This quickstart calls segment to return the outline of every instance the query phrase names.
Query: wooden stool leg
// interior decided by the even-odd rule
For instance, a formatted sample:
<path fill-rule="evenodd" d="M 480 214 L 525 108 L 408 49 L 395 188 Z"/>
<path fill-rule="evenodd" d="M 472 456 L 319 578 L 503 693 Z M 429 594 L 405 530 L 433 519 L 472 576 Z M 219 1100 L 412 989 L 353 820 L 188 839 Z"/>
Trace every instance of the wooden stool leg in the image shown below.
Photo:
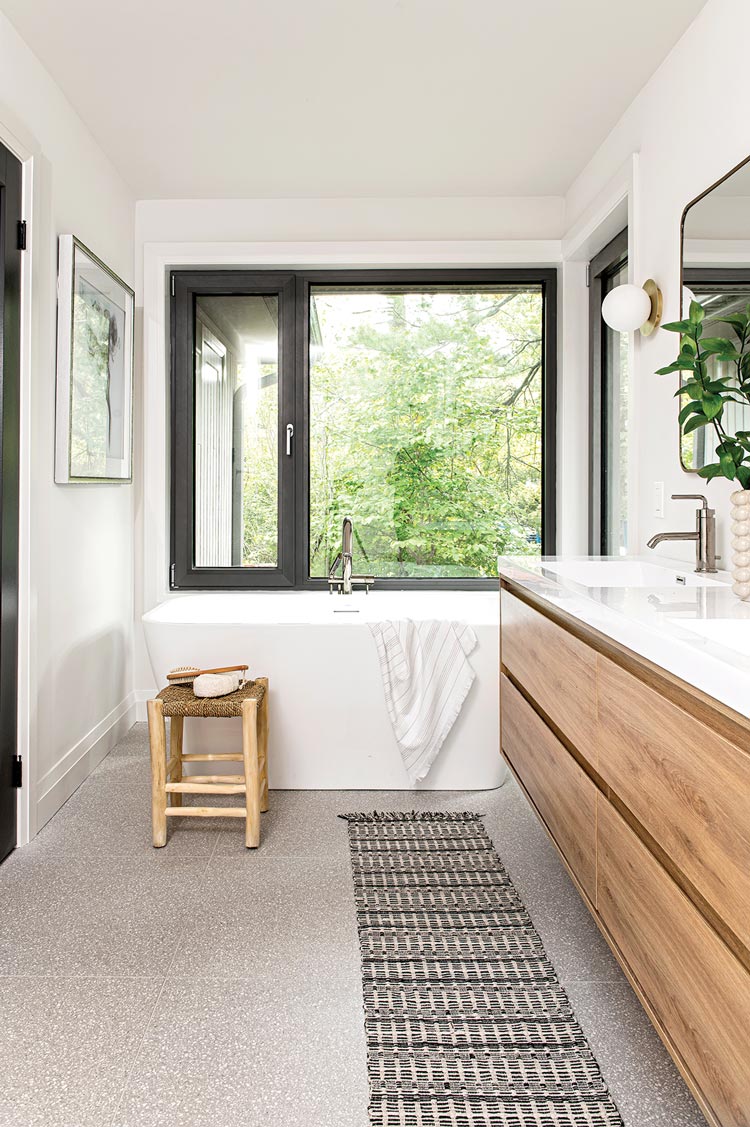
<path fill-rule="evenodd" d="M 256 680 L 266 688 L 258 713 L 258 735 L 260 766 L 260 809 L 262 813 L 269 810 L 268 779 L 268 745 L 269 723 L 269 688 L 268 678 L 260 678 Z"/>
<path fill-rule="evenodd" d="M 184 717 L 175 716 L 170 719 L 170 760 L 176 760 L 177 764 L 170 781 L 175 782 L 181 782 L 183 778 L 182 751 L 183 745 Z M 171 793 L 170 798 L 171 806 L 183 806 L 183 797 L 181 793 Z"/>
<path fill-rule="evenodd" d="M 163 712 L 163 704 L 161 700 L 148 700 L 147 705 L 151 761 L 152 793 L 152 826 L 154 847 L 162 847 L 166 844 L 167 830 L 166 805 L 166 730 Z"/>
<path fill-rule="evenodd" d="M 258 707 L 255 698 L 242 701 L 242 735 L 244 770 L 246 793 L 246 848 L 257 848 L 260 842 L 260 778 L 258 744 Z"/>

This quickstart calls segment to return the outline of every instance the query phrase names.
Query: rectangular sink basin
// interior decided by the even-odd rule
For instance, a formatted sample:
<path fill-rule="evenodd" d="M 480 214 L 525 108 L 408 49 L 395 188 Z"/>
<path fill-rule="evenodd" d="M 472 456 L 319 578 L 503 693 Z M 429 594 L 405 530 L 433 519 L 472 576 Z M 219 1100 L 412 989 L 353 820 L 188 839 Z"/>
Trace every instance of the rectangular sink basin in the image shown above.
<path fill-rule="evenodd" d="M 714 643 L 725 647 L 743 656 L 750 657 L 750 617 L 746 620 L 727 619 L 701 620 L 679 620 L 679 626 Z"/>
<path fill-rule="evenodd" d="M 680 570 L 674 565 L 667 566 L 660 564 L 627 559 L 623 560 L 572 560 L 542 563 L 543 572 L 591 588 L 628 588 L 720 586 L 725 585 L 715 578 L 696 573 L 690 569 Z"/>

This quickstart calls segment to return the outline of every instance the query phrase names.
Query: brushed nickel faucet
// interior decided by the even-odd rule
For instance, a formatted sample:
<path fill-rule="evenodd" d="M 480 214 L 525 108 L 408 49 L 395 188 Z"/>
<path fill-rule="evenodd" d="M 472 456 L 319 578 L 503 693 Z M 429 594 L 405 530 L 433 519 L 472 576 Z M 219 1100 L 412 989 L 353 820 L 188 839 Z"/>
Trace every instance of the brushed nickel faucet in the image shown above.
<path fill-rule="evenodd" d="M 350 595 L 354 585 L 363 585 L 367 594 L 375 581 L 374 576 L 357 576 L 352 574 L 353 566 L 352 546 L 353 530 L 352 522 L 349 517 L 345 517 L 342 526 L 342 546 L 331 566 L 329 572 L 328 581 L 330 594 L 337 586 L 339 594 Z M 341 563 L 341 576 L 334 574 Z"/>
<path fill-rule="evenodd" d="M 706 496 L 695 494 L 672 494 L 672 500 L 683 499 L 700 501 L 701 505 L 696 511 L 696 530 L 692 532 L 670 532 L 655 534 L 647 543 L 647 548 L 654 549 L 658 543 L 669 541 L 694 541 L 696 545 L 696 560 L 695 573 L 713 573 L 717 572 L 716 561 L 722 557 L 716 555 L 716 531 L 715 510 L 708 507 Z"/>

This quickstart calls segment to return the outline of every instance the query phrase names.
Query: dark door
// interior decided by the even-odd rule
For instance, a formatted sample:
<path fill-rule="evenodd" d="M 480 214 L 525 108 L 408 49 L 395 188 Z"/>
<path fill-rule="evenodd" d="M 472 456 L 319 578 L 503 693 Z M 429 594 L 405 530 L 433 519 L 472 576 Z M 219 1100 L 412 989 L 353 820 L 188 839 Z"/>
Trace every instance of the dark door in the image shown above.
<path fill-rule="evenodd" d="M 16 799 L 20 765 L 17 759 L 17 649 L 18 627 L 18 522 L 20 346 L 20 300 L 21 246 L 26 242 L 21 227 L 21 164 L 4 146 L 0 145 L 0 860 L 4 859 L 16 844 Z"/>

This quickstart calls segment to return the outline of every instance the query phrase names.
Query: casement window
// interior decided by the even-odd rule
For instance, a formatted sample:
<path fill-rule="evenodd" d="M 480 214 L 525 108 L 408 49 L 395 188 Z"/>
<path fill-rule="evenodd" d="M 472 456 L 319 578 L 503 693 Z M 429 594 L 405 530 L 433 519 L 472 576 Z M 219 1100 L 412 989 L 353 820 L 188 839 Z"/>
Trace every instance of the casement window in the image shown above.
<path fill-rule="evenodd" d="M 190 270 L 172 274 L 171 403 L 172 412 L 171 573 L 173 588 L 323 588 L 340 544 L 343 517 L 353 519 L 355 571 L 374 575 L 379 587 L 468 587 L 493 581 L 498 553 L 554 551 L 555 353 L 555 272 L 546 270 L 309 272 Z"/>

